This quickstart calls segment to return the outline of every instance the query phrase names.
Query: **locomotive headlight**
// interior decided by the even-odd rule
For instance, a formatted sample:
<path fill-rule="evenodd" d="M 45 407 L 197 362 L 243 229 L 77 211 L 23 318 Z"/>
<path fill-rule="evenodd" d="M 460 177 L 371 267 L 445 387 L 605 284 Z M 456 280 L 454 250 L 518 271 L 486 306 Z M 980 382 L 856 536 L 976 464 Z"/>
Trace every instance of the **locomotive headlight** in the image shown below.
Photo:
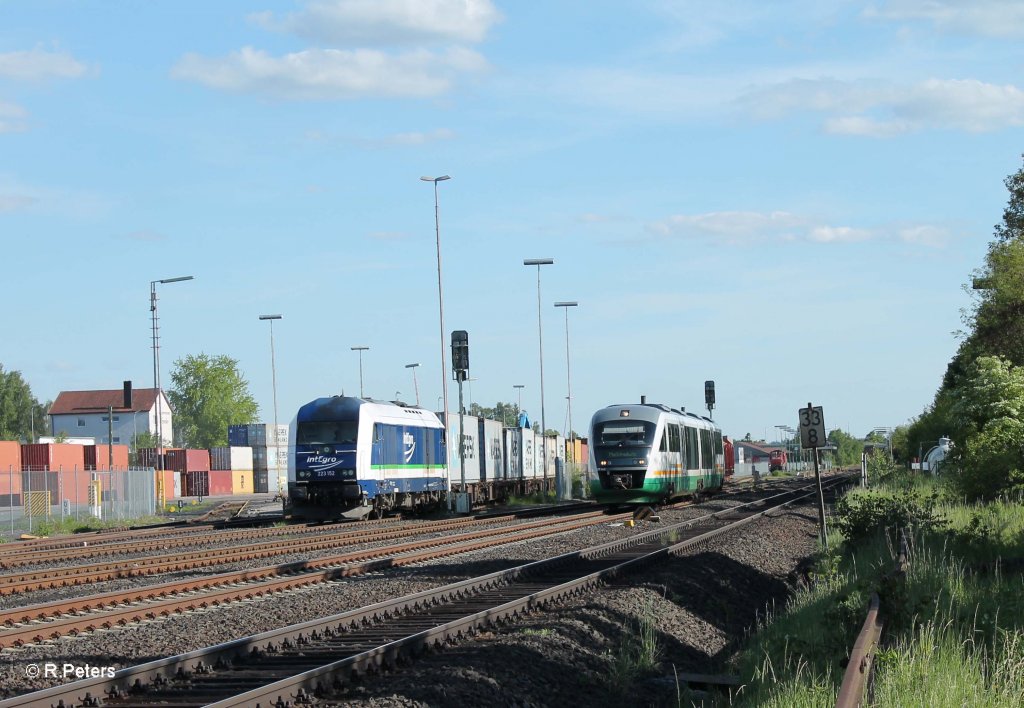
<path fill-rule="evenodd" d="M 646 460 L 641 458 L 642 459 L 637 459 L 635 462 L 636 465 L 646 465 L 647 461 Z"/>
<path fill-rule="evenodd" d="M 608 465 L 608 461 L 606 460 L 601 460 L 599 463 L 600 466 L 606 466 Z"/>

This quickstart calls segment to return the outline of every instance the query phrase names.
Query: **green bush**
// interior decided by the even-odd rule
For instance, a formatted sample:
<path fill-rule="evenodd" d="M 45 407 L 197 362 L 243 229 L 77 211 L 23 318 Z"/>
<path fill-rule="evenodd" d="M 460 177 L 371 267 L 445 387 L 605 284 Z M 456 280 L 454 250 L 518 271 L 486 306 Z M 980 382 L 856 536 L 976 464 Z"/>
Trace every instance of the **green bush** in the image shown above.
<path fill-rule="evenodd" d="M 892 526 L 925 528 L 942 526 L 942 521 L 936 509 L 939 499 L 938 491 L 924 497 L 908 491 L 891 493 L 887 492 L 863 491 L 842 496 L 835 504 L 835 526 L 850 542 L 866 538 L 881 528 Z"/>
<path fill-rule="evenodd" d="M 991 499 L 1008 492 L 1024 489 L 1024 422 L 1014 418 L 1002 417 L 989 422 L 977 433 L 969 437 L 955 456 L 958 468 L 951 473 L 950 478 L 955 489 L 968 500 Z"/>

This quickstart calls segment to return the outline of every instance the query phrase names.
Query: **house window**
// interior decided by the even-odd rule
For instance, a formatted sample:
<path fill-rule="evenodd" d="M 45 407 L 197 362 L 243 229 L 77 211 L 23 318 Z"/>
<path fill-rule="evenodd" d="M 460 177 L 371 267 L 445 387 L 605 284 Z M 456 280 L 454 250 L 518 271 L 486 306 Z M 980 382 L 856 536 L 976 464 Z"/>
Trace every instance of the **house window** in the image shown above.
<path fill-rule="evenodd" d="M 84 418 L 78 418 L 77 421 L 77 426 L 80 427 L 85 427 L 86 423 Z"/>
<path fill-rule="evenodd" d="M 118 435 L 113 438 L 113 442 L 116 444 L 120 443 L 120 439 Z"/>

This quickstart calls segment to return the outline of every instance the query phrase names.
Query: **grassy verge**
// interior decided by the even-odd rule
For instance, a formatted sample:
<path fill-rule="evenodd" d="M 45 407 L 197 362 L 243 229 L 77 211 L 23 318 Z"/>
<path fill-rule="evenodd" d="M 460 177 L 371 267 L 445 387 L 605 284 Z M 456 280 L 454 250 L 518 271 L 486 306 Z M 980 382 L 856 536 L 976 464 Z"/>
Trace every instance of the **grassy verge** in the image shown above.
<path fill-rule="evenodd" d="M 871 590 L 881 590 L 888 643 L 877 659 L 874 705 L 971 706 L 1024 706 L 1024 641 L 1018 636 L 1024 621 L 1024 501 L 1012 498 L 984 505 L 966 505 L 949 497 L 932 481 L 900 479 L 869 492 L 858 491 L 837 508 L 836 530 L 816 561 L 808 587 L 797 594 L 784 611 L 769 613 L 736 659 L 736 667 L 745 685 L 733 699 L 735 705 L 802 706 L 832 706 L 835 700 L 850 649 L 863 622 Z M 889 576 L 897 550 L 893 531 L 898 524 L 911 527 L 911 563 L 904 581 Z"/>

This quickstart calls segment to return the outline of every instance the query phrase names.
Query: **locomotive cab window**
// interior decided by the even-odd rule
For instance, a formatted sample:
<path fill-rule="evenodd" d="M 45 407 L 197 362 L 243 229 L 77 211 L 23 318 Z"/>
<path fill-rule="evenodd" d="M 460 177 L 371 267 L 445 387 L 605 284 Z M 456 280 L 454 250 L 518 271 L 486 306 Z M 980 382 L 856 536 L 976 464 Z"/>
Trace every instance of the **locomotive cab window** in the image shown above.
<path fill-rule="evenodd" d="M 314 445 L 331 444 L 355 444 L 357 440 L 358 423 L 354 421 L 312 421 L 297 424 L 296 437 L 297 444 L 310 444 Z"/>
<path fill-rule="evenodd" d="M 594 443 L 599 446 L 652 446 L 656 426 L 648 421 L 633 421 L 612 421 L 595 425 L 594 436 Z"/>

